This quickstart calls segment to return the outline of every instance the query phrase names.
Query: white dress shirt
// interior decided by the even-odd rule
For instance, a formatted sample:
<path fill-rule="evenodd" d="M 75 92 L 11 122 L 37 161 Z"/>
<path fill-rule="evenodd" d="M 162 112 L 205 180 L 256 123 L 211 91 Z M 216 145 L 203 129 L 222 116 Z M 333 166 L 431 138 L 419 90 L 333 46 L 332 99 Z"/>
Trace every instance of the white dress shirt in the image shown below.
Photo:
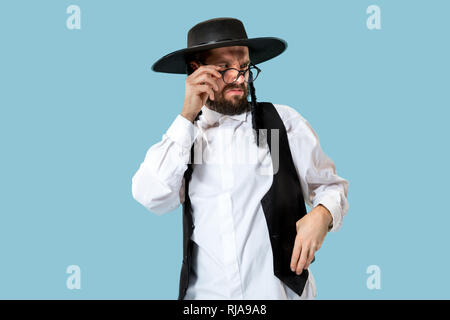
<path fill-rule="evenodd" d="M 272 172 L 272 161 L 268 147 L 259 150 L 253 141 L 251 112 L 231 116 L 227 116 L 203 106 L 199 120 L 194 124 L 179 114 L 160 141 L 152 146 L 132 179 L 132 193 L 134 198 L 149 210 L 159 215 L 175 210 L 184 200 L 184 173 L 190 160 L 190 152 L 193 141 L 195 153 L 192 178 L 189 187 L 194 227 L 193 234 L 192 268 L 185 299 L 313 299 L 316 295 L 316 287 L 311 270 L 302 295 L 297 295 L 274 275 L 273 258 L 267 225 L 260 201 L 272 184 L 273 176 L 262 172 Z M 349 207 L 347 200 L 348 181 L 338 176 L 333 161 L 322 151 L 318 137 L 309 124 L 295 109 L 285 105 L 274 104 L 286 128 L 291 153 L 300 181 L 305 201 L 311 209 L 321 203 L 329 210 L 333 218 L 332 232 L 338 230 Z"/>

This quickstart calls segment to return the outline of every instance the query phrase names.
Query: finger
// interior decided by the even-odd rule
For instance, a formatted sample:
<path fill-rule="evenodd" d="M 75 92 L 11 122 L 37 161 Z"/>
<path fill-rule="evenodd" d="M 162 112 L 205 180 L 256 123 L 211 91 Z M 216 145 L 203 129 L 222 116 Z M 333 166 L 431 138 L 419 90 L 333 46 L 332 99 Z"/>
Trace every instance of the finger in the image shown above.
<path fill-rule="evenodd" d="M 194 90 L 195 88 L 195 87 L 202 86 L 206 85 L 207 86 L 212 90 L 214 91 L 212 92 L 217 92 L 219 91 L 215 84 L 208 81 L 205 81 L 201 82 L 197 84 L 195 84 Z"/>
<path fill-rule="evenodd" d="M 197 85 L 196 87 L 196 91 L 202 93 L 206 93 L 214 95 L 214 91 L 212 89 L 208 84 L 203 84 L 205 85 Z"/>
<path fill-rule="evenodd" d="M 316 251 L 314 247 L 312 246 L 311 245 L 307 259 L 306 265 L 305 265 L 304 269 L 308 269 L 314 257 L 314 255 Z"/>
<path fill-rule="evenodd" d="M 300 275 L 302 272 L 306 263 L 308 254 L 309 252 L 309 245 L 307 245 L 303 244 L 301 253 L 300 258 L 297 265 L 296 270 L 297 275 Z"/>
<path fill-rule="evenodd" d="M 216 81 L 206 76 L 202 77 L 201 77 L 197 79 L 196 79 L 194 83 L 197 84 L 203 84 L 207 83 L 213 88 L 217 91 L 219 90 L 219 86 L 217 85 Z"/>
<path fill-rule="evenodd" d="M 205 105 L 206 102 L 209 96 L 209 93 L 205 92 L 201 92 L 200 94 L 199 92 L 200 99 L 201 97 L 202 105 L 202 106 Z"/>
<path fill-rule="evenodd" d="M 217 74 L 219 75 L 208 73 L 202 73 L 194 79 L 194 81 L 198 81 L 200 79 L 209 79 L 215 82 L 216 81 L 220 80 L 222 77 L 220 73 Z"/>
<path fill-rule="evenodd" d="M 197 91 L 200 93 L 207 93 L 212 101 L 213 99 L 214 101 L 214 92 L 209 85 L 205 84 L 206 85 L 198 85 L 197 87 Z"/>
<path fill-rule="evenodd" d="M 208 65 L 209 66 L 202 66 L 195 71 L 195 72 L 190 75 L 190 77 L 194 79 L 202 75 L 207 74 L 214 76 L 218 78 L 222 78 L 222 74 L 217 71 L 221 67 Z"/>
<path fill-rule="evenodd" d="M 290 266 L 292 271 L 295 272 L 297 264 L 298 264 L 298 259 L 299 259 L 302 247 L 302 245 L 300 237 L 297 236 L 295 240 L 293 251 L 291 258 L 291 261 Z"/>

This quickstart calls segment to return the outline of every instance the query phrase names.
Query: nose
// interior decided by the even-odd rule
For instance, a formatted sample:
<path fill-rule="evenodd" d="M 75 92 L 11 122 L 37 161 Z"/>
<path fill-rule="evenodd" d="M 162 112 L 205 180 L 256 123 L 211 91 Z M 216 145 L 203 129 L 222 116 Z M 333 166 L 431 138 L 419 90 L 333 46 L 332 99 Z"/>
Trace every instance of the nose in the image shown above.
<path fill-rule="evenodd" d="M 240 73 L 238 78 L 235 82 L 236 84 L 240 84 L 244 82 L 244 75 L 241 73 Z"/>

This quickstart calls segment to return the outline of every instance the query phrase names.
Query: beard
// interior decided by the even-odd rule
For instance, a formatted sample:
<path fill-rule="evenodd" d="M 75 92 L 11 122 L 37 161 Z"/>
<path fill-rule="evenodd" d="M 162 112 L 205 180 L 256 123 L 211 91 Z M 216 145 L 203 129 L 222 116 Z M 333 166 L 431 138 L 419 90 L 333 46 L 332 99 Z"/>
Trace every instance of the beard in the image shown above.
<path fill-rule="evenodd" d="M 246 112 L 250 110 L 250 105 L 247 99 L 248 95 L 248 89 L 243 82 L 241 85 L 230 84 L 224 87 L 220 93 L 216 93 L 213 101 L 208 98 L 206 102 L 207 107 L 210 109 L 225 115 L 237 115 Z M 225 97 L 225 92 L 230 89 L 240 89 L 244 92 L 240 95 L 231 95 L 227 100 Z"/>

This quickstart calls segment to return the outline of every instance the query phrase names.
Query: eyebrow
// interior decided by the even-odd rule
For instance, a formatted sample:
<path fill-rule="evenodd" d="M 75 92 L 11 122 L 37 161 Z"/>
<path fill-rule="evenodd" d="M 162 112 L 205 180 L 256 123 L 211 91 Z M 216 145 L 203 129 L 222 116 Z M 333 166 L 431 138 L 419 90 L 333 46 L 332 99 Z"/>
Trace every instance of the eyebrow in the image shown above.
<path fill-rule="evenodd" d="M 226 63 L 224 64 L 229 64 L 229 62 L 227 61 L 221 60 L 221 61 L 213 63 L 214 64 L 221 64 Z M 251 62 L 248 60 L 244 62 L 240 65 L 242 65 L 249 64 Z"/>

